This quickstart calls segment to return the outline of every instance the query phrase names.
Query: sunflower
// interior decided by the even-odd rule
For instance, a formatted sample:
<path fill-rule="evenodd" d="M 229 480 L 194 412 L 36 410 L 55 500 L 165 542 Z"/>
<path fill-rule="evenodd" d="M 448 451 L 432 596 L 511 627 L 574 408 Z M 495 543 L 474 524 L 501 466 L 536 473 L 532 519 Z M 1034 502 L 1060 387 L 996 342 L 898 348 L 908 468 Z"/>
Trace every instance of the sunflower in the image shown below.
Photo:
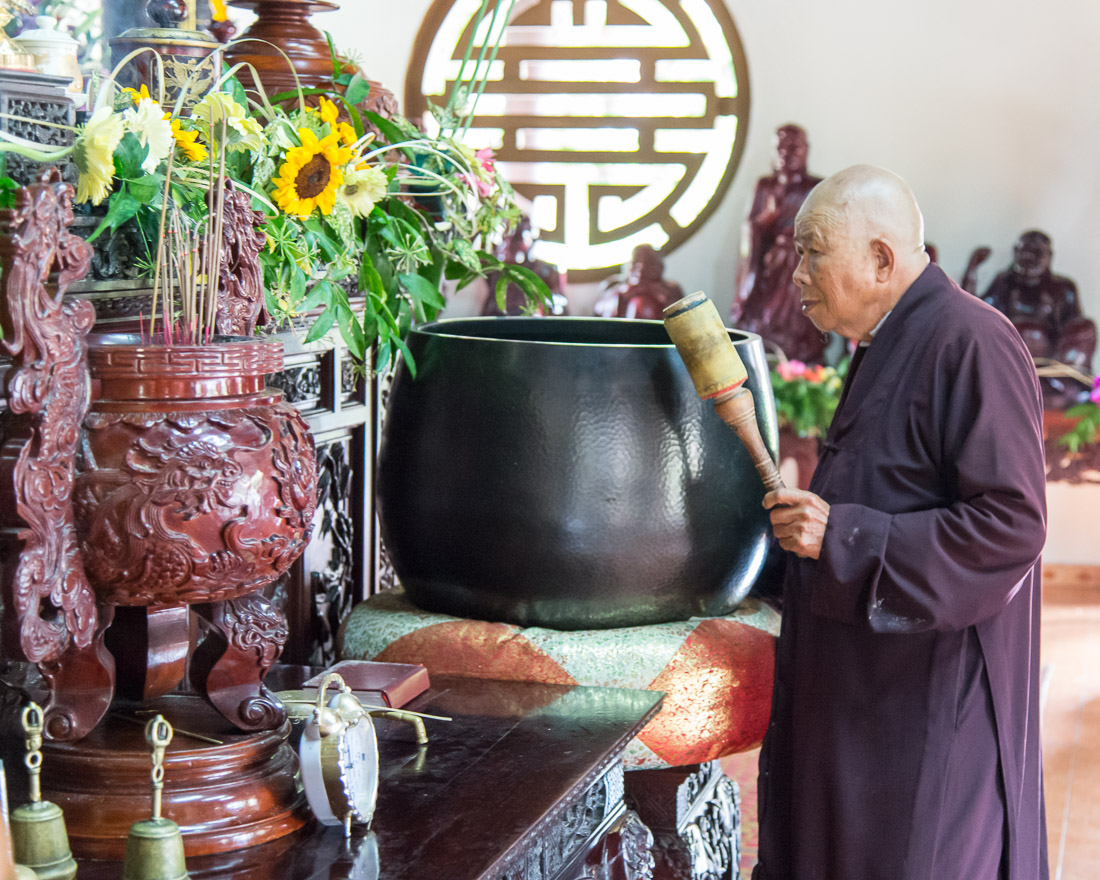
<path fill-rule="evenodd" d="M 74 146 L 73 157 L 79 173 L 76 201 L 80 203 L 90 201 L 96 206 L 109 194 L 114 174 L 114 153 L 125 133 L 125 126 L 122 117 L 116 114 L 108 107 L 100 107 L 92 116 L 79 133 Z"/>
<path fill-rule="evenodd" d="M 205 146 L 197 141 L 199 132 L 184 130 L 179 119 L 171 119 L 171 125 L 172 133 L 178 147 L 186 159 L 197 162 L 202 162 L 208 160 L 208 152 Z"/>
<path fill-rule="evenodd" d="M 337 191 L 344 181 L 343 167 L 353 157 L 350 148 L 338 146 L 339 133 L 332 133 L 320 141 L 309 129 L 302 128 L 298 131 L 303 145 L 289 150 L 274 182 L 275 186 L 274 196 L 277 204 L 286 213 L 307 217 L 316 207 L 326 216 L 334 209 Z"/>

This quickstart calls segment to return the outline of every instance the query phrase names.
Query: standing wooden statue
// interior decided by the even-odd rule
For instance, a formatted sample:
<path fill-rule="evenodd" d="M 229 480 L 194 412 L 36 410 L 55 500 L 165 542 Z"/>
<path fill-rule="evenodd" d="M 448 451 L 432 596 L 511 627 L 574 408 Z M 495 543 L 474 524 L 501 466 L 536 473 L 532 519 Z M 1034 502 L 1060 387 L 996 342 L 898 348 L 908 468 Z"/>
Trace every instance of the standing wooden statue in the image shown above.
<path fill-rule="evenodd" d="M 72 220 L 73 186 L 61 183 L 55 168 L 38 184 L 17 191 L 17 207 L 0 215 L 0 265 L 3 280 L 0 313 L 4 347 L 14 360 L 5 389 L 9 410 L 0 426 L 0 543 L 2 547 L 3 644 L 5 656 L 35 663 L 52 688 L 45 710 L 45 728 L 53 738 L 79 738 L 100 720 L 113 694 L 114 662 L 103 646 L 103 630 L 110 619 L 97 613 L 95 596 L 86 578 L 75 528 L 71 496 L 80 426 L 90 403 L 86 364 L 86 337 L 96 317 L 88 302 L 63 300 L 68 283 L 87 274 L 92 248 L 67 230 Z"/>
<path fill-rule="evenodd" d="M 805 131 L 797 125 L 784 125 L 777 129 L 773 173 L 757 182 L 750 214 L 745 226 L 737 282 L 737 291 L 731 310 L 732 327 L 757 333 L 768 343 L 776 345 L 790 358 L 809 363 L 822 363 L 827 339 L 801 312 L 800 291 L 791 278 L 799 263 L 794 244 L 794 220 L 805 198 L 821 179 L 807 172 L 808 144 Z"/>

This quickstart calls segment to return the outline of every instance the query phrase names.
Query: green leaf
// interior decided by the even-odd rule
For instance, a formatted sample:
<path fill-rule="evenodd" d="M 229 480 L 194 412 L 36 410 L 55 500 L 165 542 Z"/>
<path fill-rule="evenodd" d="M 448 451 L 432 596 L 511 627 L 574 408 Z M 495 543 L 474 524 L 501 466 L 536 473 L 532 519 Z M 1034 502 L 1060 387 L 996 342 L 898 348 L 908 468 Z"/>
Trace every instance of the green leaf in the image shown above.
<path fill-rule="evenodd" d="M 500 273 L 495 286 L 495 299 L 498 310 L 502 313 L 506 313 L 506 308 L 507 292 L 509 284 L 509 279 L 507 273 Z"/>
<path fill-rule="evenodd" d="M 157 174 L 146 174 L 136 180 L 128 181 L 127 188 L 131 196 L 141 204 L 147 204 L 153 200 L 160 190 L 164 180 Z"/>
<path fill-rule="evenodd" d="M 381 275 L 375 267 L 369 257 L 365 256 L 360 267 L 359 284 L 360 290 L 372 292 L 383 298 L 387 292 Z"/>
<path fill-rule="evenodd" d="M 318 340 L 325 336 L 331 328 L 336 317 L 336 310 L 332 308 L 327 309 L 319 316 L 310 329 L 305 339 L 305 343 L 310 343 Z"/>
<path fill-rule="evenodd" d="M 358 104 L 367 99 L 370 93 L 370 87 L 369 83 L 362 75 L 357 73 L 353 77 L 348 85 L 344 96 L 347 102 L 354 105 Z"/>
<path fill-rule="evenodd" d="M 305 273 L 298 267 L 294 264 L 293 268 L 289 291 L 289 299 L 292 307 L 297 306 L 305 295 L 307 280 Z"/>
<path fill-rule="evenodd" d="M 297 308 L 298 312 L 307 313 L 323 303 L 327 306 L 331 306 L 331 286 L 328 281 L 321 281 L 316 284 Z"/>
<path fill-rule="evenodd" d="M 114 161 L 116 176 L 125 179 L 137 179 L 144 175 L 140 165 L 148 155 L 148 147 L 142 145 L 136 136 L 131 132 L 127 132 L 114 151 Z"/>
<path fill-rule="evenodd" d="M 364 332 L 356 317 L 349 307 L 343 303 L 337 303 L 338 320 L 338 326 L 342 337 L 351 355 L 356 359 L 362 361 L 366 359 L 366 344 Z"/>
<path fill-rule="evenodd" d="M 111 195 L 107 214 L 97 228 L 87 240 L 92 241 L 107 229 L 114 230 L 132 218 L 141 207 L 141 203 L 131 197 L 125 187 Z"/>
<path fill-rule="evenodd" d="M 439 309 L 445 308 L 446 303 L 437 287 L 421 275 L 402 273 L 397 277 L 401 284 L 405 287 L 416 302 Z"/>
<path fill-rule="evenodd" d="M 481 261 L 472 245 L 464 239 L 456 239 L 451 246 L 452 253 L 463 265 L 472 271 L 476 272 L 480 272 L 482 268 Z"/>
<path fill-rule="evenodd" d="M 395 145 L 407 139 L 402 131 L 397 125 L 373 111 L 364 111 L 365 118 L 380 131 L 388 144 Z M 413 154 L 409 148 L 402 148 L 404 153 L 411 158 Z"/>

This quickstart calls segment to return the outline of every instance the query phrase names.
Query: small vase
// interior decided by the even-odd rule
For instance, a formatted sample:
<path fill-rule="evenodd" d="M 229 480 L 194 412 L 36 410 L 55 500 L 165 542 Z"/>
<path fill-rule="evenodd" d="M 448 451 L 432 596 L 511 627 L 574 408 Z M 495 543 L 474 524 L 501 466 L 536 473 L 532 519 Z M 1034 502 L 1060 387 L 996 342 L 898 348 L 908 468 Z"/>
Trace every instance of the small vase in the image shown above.
<path fill-rule="evenodd" d="M 109 335 L 91 339 L 88 361 L 94 397 L 86 420 L 74 495 L 75 513 L 87 575 L 100 600 L 114 606 L 168 606 L 229 600 L 257 591 L 282 575 L 306 548 L 316 504 L 315 452 L 308 426 L 277 390 L 265 387 L 265 376 L 283 369 L 281 343 L 233 336 L 202 346 L 144 345 L 134 336 Z"/>

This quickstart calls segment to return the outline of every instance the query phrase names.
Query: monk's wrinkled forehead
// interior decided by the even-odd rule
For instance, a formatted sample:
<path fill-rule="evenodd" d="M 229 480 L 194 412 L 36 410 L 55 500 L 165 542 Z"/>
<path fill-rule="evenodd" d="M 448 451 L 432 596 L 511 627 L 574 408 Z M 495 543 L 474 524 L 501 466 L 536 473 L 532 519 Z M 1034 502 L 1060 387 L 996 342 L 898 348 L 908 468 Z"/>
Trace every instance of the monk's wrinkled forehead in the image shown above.
<path fill-rule="evenodd" d="M 807 200 L 795 218 L 794 233 L 795 242 L 805 248 L 812 247 L 821 250 L 825 249 L 832 240 L 836 238 L 841 224 L 841 212 L 832 207 Z"/>

